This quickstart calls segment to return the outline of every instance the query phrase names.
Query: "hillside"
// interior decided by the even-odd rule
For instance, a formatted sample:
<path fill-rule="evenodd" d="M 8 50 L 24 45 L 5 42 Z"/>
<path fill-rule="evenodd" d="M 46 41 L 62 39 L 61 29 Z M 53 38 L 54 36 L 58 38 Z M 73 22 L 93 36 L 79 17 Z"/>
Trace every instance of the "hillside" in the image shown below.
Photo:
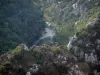
<path fill-rule="evenodd" d="M 42 34 L 42 32 L 44 29 L 46 25 L 43 19 L 44 19 L 43 14 L 43 12 L 41 10 L 41 6 L 38 6 L 33 3 L 37 3 L 37 1 L 31 0 L 0 0 L 0 52 L 4 52 L 10 50 L 14 48 L 19 44 L 21 43 L 25 43 L 29 46 L 33 45 L 35 42 L 36 41 L 37 41 Z"/>
<path fill-rule="evenodd" d="M 75 36 L 71 38 L 67 46 L 68 48 L 73 54 L 74 55 L 79 59 L 77 60 L 84 62 L 84 61 L 88 63 L 91 67 L 92 68 L 96 70 L 98 71 L 96 72 L 100 72 L 100 12 L 96 18 L 96 21 L 92 22 L 92 23 L 87 25 L 87 27 L 78 32 L 77 32 Z"/>
<path fill-rule="evenodd" d="M 0 74 L 3 75 L 26 75 L 24 74 L 29 75 L 64 75 L 95 75 L 99 74 L 100 70 L 100 63 L 99 65 L 100 57 L 100 48 L 99 50 L 100 44 L 100 14 L 98 14 L 95 21 L 92 23 L 87 25 L 87 27 L 83 29 L 79 32 L 76 33 L 70 40 L 67 46 L 66 45 L 62 45 L 54 44 L 49 45 L 43 44 L 45 45 L 37 46 L 33 45 L 32 47 L 28 48 L 25 44 L 21 44 L 15 48 L 15 49 L 11 51 L 1 55 L 0 58 Z"/>
<path fill-rule="evenodd" d="M 100 75 L 100 0 L 0 0 L 0 75 Z"/>
<path fill-rule="evenodd" d="M 64 44 L 68 43 L 69 37 L 73 35 L 75 35 L 73 34 L 83 28 L 85 28 L 88 23 L 88 22 L 93 21 L 94 21 L 95 16 L 100 12 L 100 0 L 47 0 L 47 1 L 43 0 L 44 7 L 43 9 L 44 11 L 44 15 L 46 22 L 47 20 L 47 24 L 48 24 L 54 28 L 55 28 L 56 32 L 55 41 L 61 43 L 59 44 Z M 45 1 L 45 4 L 44 2 Z"/>

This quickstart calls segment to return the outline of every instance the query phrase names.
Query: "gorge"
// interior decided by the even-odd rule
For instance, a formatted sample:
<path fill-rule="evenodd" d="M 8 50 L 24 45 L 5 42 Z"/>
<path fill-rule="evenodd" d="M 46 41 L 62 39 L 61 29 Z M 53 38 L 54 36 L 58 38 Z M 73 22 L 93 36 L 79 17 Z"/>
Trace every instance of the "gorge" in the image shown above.
<path fill-rule="evenodd" d="M 100 0 L 0 0 L 0 75 L 99 75 L 100 73 Z"/>

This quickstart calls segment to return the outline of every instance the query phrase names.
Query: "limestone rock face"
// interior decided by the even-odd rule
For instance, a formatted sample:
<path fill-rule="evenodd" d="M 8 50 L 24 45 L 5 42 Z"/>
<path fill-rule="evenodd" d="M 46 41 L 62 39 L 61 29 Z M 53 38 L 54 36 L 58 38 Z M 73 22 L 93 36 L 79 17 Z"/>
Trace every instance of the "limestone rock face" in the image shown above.
<path fill-rule="evenodd" d="M 72 51 L 73 53 L 80 61 L 84 61 L 88 63 L 89 65 L 90 63 L 90 66 L 99 72 L 100 72 L 99 68 L 97 67 L 100 67 L 100 17 L 98 13 L 96 20 L 97 21 L 92 22 L 92 24 L 88 23 L 90 24 L 87 26 L 88 27 L 84 29 L 79 32 L 75 33 L 77 34 L 77 41 L 73 42 L 72 43 L 72 47 L 70 49 L 71 53 Z M 81 39 L 81 45 L 79 42 Z M 75 50 L 75 47 L 77 47 L 77 50 Z"/>

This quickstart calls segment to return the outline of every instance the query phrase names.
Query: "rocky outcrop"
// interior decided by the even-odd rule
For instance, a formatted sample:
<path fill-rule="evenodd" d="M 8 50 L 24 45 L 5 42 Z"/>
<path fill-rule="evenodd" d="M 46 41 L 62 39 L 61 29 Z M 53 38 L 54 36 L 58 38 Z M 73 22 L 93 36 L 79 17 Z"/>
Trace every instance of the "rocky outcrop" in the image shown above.
<path fill-rule="evenodd" d="M 19 75 L 19 74 L 23 75 L 27 74 L 25 75 L 31 75 L 29 74 L 34 75 L 67 75 L 65 74 L 72 75 L 82 75 L 80 74 L 84 75 L 88 74 L 90 71 L 90 67 L 84 62 L 82 63 L 77 61 L 77 58 L 72 55 L 66 48 L 65 46 L 57 45 L 48 45 L 36 46 L 32 46 L 29 50 L 25 50 L 24 47 L 26 45 L 22 44 L 18 46 L 15 50 L 16 50 L 18 51 L 13 51 L 9 53 L 3 54 L 4 55 L 0 56 L 0 61 L 1 60 L 0 64 L 1 66 L 2 64 L 2 68 L 0 65 L 0 73 L 2 75 Z M 10 57 L 9 58 L 4 57 L 8 55 L 9 54 Z M 9 70 L 5 69 L 8 68 L 9 68 L 10 65 L 11 66 Z M 6 58 L 6 63 L 3 59 L 5 59 Z M 88 70 L 83 70 L 86 69 Z M 2 58 L 3 58 L 2 60 L 1 58 Z M 19 53 L 16 53 L 17 52 Z M 82 67 L 83 66 L 85 67 Z"/>
<path fill-rule="evenodd" d="M 21 44 L 14 49 L 13 51 L 3 54 L 0 57 L 0 75 L 26 75 L 24 74 L 29 75 L 95 75 L 99 74 L 100 70 L 99 71 L 100 67 L 100 34 L 100 14 L 98 14 L 94 22 L 88 23 L 87 27 L 78 32 L 71 38 L 70 39 L 69 43 L 68 43 L 67 47 L 63 45 L 54 44 L 46 45 L 46 44 L 39 46 L 33 45 L 32 47 L 28 48 L 25 44 Z"/>
<path fill-rule="evenodd" d="M 78 38 L 75 38 L 73 37 L 67 46 L 72 53 L 77 57 L 79 61 L 84 61 L 88 63 L 93 70 L 93 71 L 97 70 L 97 72 L 100 72 L 100 13 L 99 13 L 96 18 L 96 21 L 93 22 L 88 24 L 87 27 L 88 28 L 85 28 L 79 32 L 76 33 L 76 37 Z"/>

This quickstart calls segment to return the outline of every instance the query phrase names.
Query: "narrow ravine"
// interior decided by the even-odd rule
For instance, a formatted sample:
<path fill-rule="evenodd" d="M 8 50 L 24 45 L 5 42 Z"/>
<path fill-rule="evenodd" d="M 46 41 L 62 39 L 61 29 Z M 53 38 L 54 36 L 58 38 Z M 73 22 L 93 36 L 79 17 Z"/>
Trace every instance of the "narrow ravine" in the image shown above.
<path fill-rule="evenodd" d="M 42 35 L 39 39 L 39 41 L 38 39 L 35 43 L 36 46 L 41 40 L 45 40 L 46 38 L 50 38 L 45 42 L 49 42 L 47 41 L 52 42 L 53 42 L 53 38 L 56 34 L 55 30 L 50 27 L 50 24 L 47 23 L 47 26 L 42 33 Z M 44 44 L 43 42 L 42 44 Z"/>

